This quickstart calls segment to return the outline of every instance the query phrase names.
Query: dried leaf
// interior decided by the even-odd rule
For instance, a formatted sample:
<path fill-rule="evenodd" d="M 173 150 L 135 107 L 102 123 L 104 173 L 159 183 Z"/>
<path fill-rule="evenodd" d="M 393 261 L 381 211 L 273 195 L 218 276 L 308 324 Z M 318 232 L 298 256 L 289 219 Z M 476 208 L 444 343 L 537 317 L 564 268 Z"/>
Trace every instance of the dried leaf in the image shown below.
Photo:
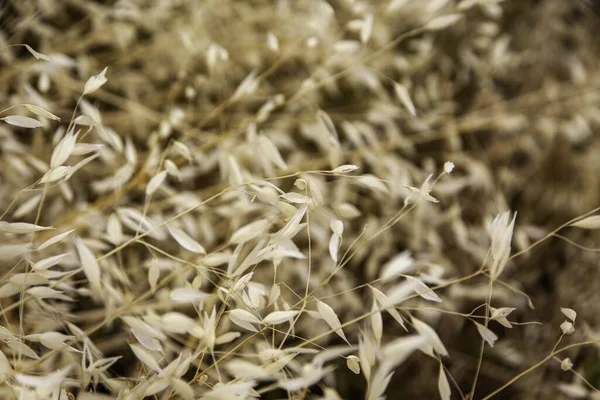
<path fill-rule="evenodd" d="M 505 307 L 498 309 L 492 307 L 490 308 L 491 314 L 491 320 L 495 320 L 498 322 L 502 325 L 508 328 L 512 328 L 512 324 L 510 323 L 506 317 L 513 311 L 515 310 L 515 308 L 511 308 Z"/>
<path fill-rule="evenodd" d="M 414 351 L 426 345 L 428 340 L 427 337 L 420 335 L 411 335 L 398 338 L 390 342 L 384 346 L 379 357 L 382 364 L 380 368 L 385 375 L 387 370 L 392 370 L 407 359 Z"/>
<path fill-rule="evenodd" d="M 411 253 L 408 251 L 404 251 L 391 259 L 382 266 L 380 276 L 381 280 L 386 281 L 392 279 L 397 276 L 409 272 L 413 267 L 415 263 L 414 259 L 411 257 Z"/>
<path fill-rule="evenodd" d="M 492 279 L 497 279 L 501 274 L 508 260 L 511 248 L 511 242 L 513 234 L 514 226 L 517 214 L 513 214 L 512 220 L 510 220 L 510 212 L 505 212 L 495 217 L 490 227 L 492 264 L 490 267 Z"/>
<path fill-rule="evenodd" d="M 431 20 L 425 25 L 424 29 L 431 31 L 435 31 L 444 29 L 449 27 L 457 23 L 462 18 L 462 14 L 456 13 L 451 14 L 442 15 Z"/>
<path fill-rule="evenodd" d="M 46 270 L 56 265 L 65 257 L 71 254 L 70 251 L 69 253 L 65 253 L 50 257 L 40 260 L 33 264 L 32 265 L 32 269 L 35 271 L 39 271 Z"/>
<path fill-rule="evenodd" d="M 362 24 L 360 32 L 360 39 L 363 44 L 366 44 L 369 40 L 372 34 L 374 21 L 373 14 L 368 14 L 365 18 Z"/>
<path fill-rule="evenodd" d="M 153 194 L 160 186 L 164 181 L 167 176 L 168 171 L 164 170 L 159 173 L 151 178 L 146 187 L 146 196 L 152 196 Z"/>
<path fill-rule="evenodd" d="M 387 296 L 383 293 L 374 287 L 370 287 L 374 294 L 374 296 L 377 301 L 381 306 L 381 308 L 386 310 L 405 330 L 407 330 L 406 326 L 403 320 L 398 311 L 394 308 L 393 304 Z"/>
<path fill-rule="evenodd" d="M 261 321 L 254 315 L 248 311 L 241 309 L 235 309 L 230 311 L 229 315 L 237 320 L 247 322 L 253 324 L 259 324 Z"/>
<path fill-rule="evenodd" d="M 9 361 L 3 352 L 0 349 L 0 379 L 3 379 L 8 376 L 12 374 L 13 371 L 11 365 Z"/>
<path fill-rule="evenodd" d="M 78 253 L 83 270 L 87 278 L 91 285 L 99 289 L 101 285 L 101 270 L 96 258 L 92 252 L 83 242 L 77 235 L 72 238 Z"/>
<path fill-rule="evenodd" d="M 47 284 L 48 280 L 40 274 L 35 272 L 31 272 L 27 273 L 19 273 L 15 274 L 10 277 L 9 282 L 15 285 L 21 286 L 25 285 L 29 286 L 34 285 Z"/>
<path fill-rule="evenodd" d="M 47 388 L 47 389 L 59 387 L 61 383 L 65 380 L 72 367 L 73 366 L 69 366 L 62 369 L 56 371 L 45 376 L 37 376 L 22 374 L 17 374 L 15 377 L 17 381 L 23 385 L 29 386 L 37 388 Z"/>
<path fill-rule="evenodd" d="M 45 173 L 41 179 L 39 183 L 52 183 L 60 180 L 68 176 L 72 169 L 72 167 L 68 166 L 59 166 L 52 169 Z"/>
<path fill-rule="evenodd" d="M 440 396 L 441 400 L 450 400 L 451 396 L 451 389 L 446 375 L 442 364 L 440 363 L 438 382 L 438 389 Z"/>
<path fill-rule="evenodd" d="M 27 253 L 31 250 L 31 243 L 23 243 L 19 244 L 5 245 L 7 244 L 0 245 L 0 260 L 4 260 L 22 256 Z"/>
<path fill-rule="evenodd" d="M 175 289 L 170 293 L 170 297 L 173 301 L 182 303 L 195 302 L 204 300 L 212 296 L 199 290 L 191 287 L 189 288 L 181 288 Z"/>
<path fill-rule="evenodd" d="M 337 235 L 341 238 L 343 234 L 344 228 L 343 222 L 339 220 L 332 220 L 330 223 L 330 229 Z"/>
<path fill-rule="evenodd" d="M 416 116 L 417 114 L 416 109 L 413 103 L 407 88 L 403 85 L 398 83 L 394 83 L 394 87 L 395 93 L 398 98 L 404 107 L 409 111 L 411 115 Z"/>
<path fill-rule="evenodd" d="M 192 400 L 196 399 L 193 388 L 186 382 L 180 379 L 173 379 L 171 383 L 173 390 L 184 400 Z"/>
<path fill-rule="evenodd" d="M 159 278 L 160 276 L 160 269 L 157 265 L 153 265 L 149 268 L 148 275 L 148 281 L 152 289 L 155 289 Z"/>
<path fill-rule="evenodd" d="M 304 388 L 308 388 L 313 385 L 319 381 L 328 374 L 333 371 L 334 367 L 328 367 L 324 369 L 319 368 L 315 369 L 308 373 L 299 377 L 291 379 L 281 380 L 278 383 L 279 387 L 290 392 L 294 392 Z"/>
<path fill-rule="evenodd" d="M 366 174 L 358 177 L 358 182 L 363 185 L 370 189 L 384 193 L 388 194 L 389 190 L 388 187 L 378 178 L 371 174 Z"/>
<path fill-rule="evenodd" d="M 135 231 L 139 230 L 151 237 L 158 240 L 165 240 L 165 235 L 155 222 L 137 210 L 130 208 L 120 208 L 116 211 L 119 218 L 124 225 Z"/>
<path fill-rule="evenodd" d="M 339 236 L 334 233 L 331 237 L 329 243 L 329 253 L 334 263 L 338 263 L 338 252 L 340 244 L 340 236 Z"/>
<path fill-rule="evenodd" d="M 136 357 L 152 370 L 160 373 L 161 369 L 158 363 L 152 354 L 146 349 L 136 344 L 129 344 Z"/>
<path fill-rule="evenodd" d="M 62 165 L 69 157 L 72 153 L 75 147 L 77 139 L 77 135 L 70 131 L 57 145 L 54 150 L 51 156 L 50 167 L 55 168 Z"/>
<path fill-rule="evenodd" d="M 556 388 L 565 395 L 569 398 L 574 399 L 588 399 L 590 394 L 587 388 L 583 383 L 579 382 L 572 383 L 560 383 L 556 384 Z"/>
<path fill-rule="evenodd" d="M 97 75 L 93 76 L 88 79 L 84 87 L 83 95 L 91 94 L 97 90 L 107 82 L 107 78 L 105 76 L 108 67 L 106 67 Z"/>
<path fill-rule="evenodd" d="M 335 174 L 345 174 L 359 169 L 359 167 L 355 165 L 347 164 L 349 165 L 342 165 L 332 170 L 331 172 Z"/>
<path fill-rule="evenodd" d="M 417 294 L 423 298 L 430 301 L 438 302 L 442 301 L 440 297 L 431 289 L 420 280 L 411 276 L 406 276 L 407 279 L 414 284 L 414 289 Z"/>
<path fill-rule="evenodd" d="M 569 319 L 573 322 L 575 322 L 577 315 L 577 314 L 573 309 L 567 308 L 561 308 L 561 312 Z"/>
<path fill-rule="evenodd" d="M 198 242 L 193 239 L 182 230 L 178 228 L 167 226 L 167 229 L 172 236 L 177 242 L 180 245 L 187 250 L 199 254 L 206 254 L 205 250 Z"/>
<path fill-rule="evenodd" d="M 281 289 L 279 284 L 274 284 L 276 285 L 273 285 L 269 293 L 269 305 L 276 303 L 279 298 L 281 294 Z"/>
<path fill-rule="evenodd" d="M 567 371 L 573 368 L 573 363 L 568 357 L 561 361 L 561 368 L 563 371 Z"/>
<path fill-rule="evenodd" d="M 493 347 L 495 343 L 498 339 L 498 336 L 488 328 L 481 324 L 477 323 L 475 323 L 477 328 L 480 335 L 490 346 L 491 347 Z"/>
<path fill-rule="evenodd" d="M 38 106 L 31 104 L 23 104 L 24 107 L 29 111 L 36 115 L 53 120 L 60 121 L 61 119 L 57 116 L 42 108 Z"/>
<path fill-rule="evenodd" d="M 229 373 L 238 379 L 269 379 L 270 375 L 265 370 L 263 367 L 242 359 L 233 359 L 225 364 L 225 368 Z"/>
<path fill-rule="evenodd" d="M 162 346 L 158 340 L 134 329 L 131 329 L 131 332 L 140 344 L 147 349 L 151 351 L 162 352 Z"/>
<path fill-rule="evenodd" d="M 513 311 L 517 308 L 503 307 L 498 309 L 492 308 L 491 311 L 491 319 L 494 320 L 507 317 Z"/>
<path fill-rule="evenodd" d="M 238 229 L 231 237 L 230 243 L 237 244 L 246 242 L 261 235 L 270 225 L 269 221 L 265 219 L 261 219 L 248 224 Z"/>
<path fill-rule="evenodd" d="M 41 359 L 40 358 L 30 347 L 23 343 L 19 341 L 10 340 L 5 343 L 13 350 L 23 355 L 24 356 L 37 360 Z"/>
<path fill-rule="evenodd" d="M 38 207 L 40 200 L 41 202 L 42 195 L 36 195 L 25 201 L 17 208 L 13 214 L 13 217 L 19 219 L 32 212 Z"/>
<path fill-rule="evenodd" d="M 231 97 L 232 100 L 237 100 L 241 98 L 252 94 L 258 89 L 260 82 L 257 78 L 257 71 L 252 71 L 240 84 L 236 89 L 234 93 Z"/>
<path fill-rule="evenodd" d="M 230 311 L 229 316 L 230 320 L 235 324 L 247 330 L 252 332 L 256 332 L 257 330 L 252 324 L 261 322 L 252 314 L 247 311 L 239 309 Z"/>
<path fill-rule="evenodd" d="M 260 135 L 258 139 L 259 139 L 260 146 L 262 151 L 268 160 L 278 168 L 283 171 L 287 170 L 287 166 L 281 155 L 279 151 L 275 145 L 270 139 L 263 135 Z"/>
<path fill-rule="evenodd" d="M 9 223 L 5 221 L 0 221 L 0 232 L 3 232 L 17 234 L 24 234 L 54 229 L 54 227 L 46 227 L 28 223 L 21 222 Z"/>
<path fill-rule="evenodd" d="M 574 333 L 575 329 L 573 324 L 572 323 L 568 321 L 564 321 L 560 326 L 561 329 L 564 335 L 569 335 L 573 333 Z"/>
<path fill-rule="evenodd" d="M 290 320 L 298 315 L 299 311 L 274 311 L 269 314 L 264 318 L 262 322 L 267 325 L 275 325 L 283 323 Z"/>
<path fill-rule="evenodd" d="M 116 357 L 102 358 L 100 359 L 95 361 L 89 366 L 87 370 L 90 372 L 95 372 L 93 371 L 101 372 L 105 372 L 120 359 L 123 357 L 121 356 L 114 356 Z"/>
<path fill-rule="evenodd" d="M 269 374 L 271 375 L 275 374 L 285 368 L 288 363 L 294 358 L 296 357 L 297 353 L 291 353 L 278 358 L 277 360 L 270 364 L 264 367 L 265 371 Z"/>
<path fill-rule="evenodd" d="M 326 113 L 321 110 L 318 110 L 317 115 L 318 117 L 322 122 L 331 136 L 337 138 L 338 134 L 334 124 L 330 116 Z"/>
<path fill-rule="evenodd" d="M 444 164 L 444 172 L 447 174 L 449 174 L 454 170 L 455 166 L 453 162 L 447 161 Z"/>
<path fill-rule="evenodd" d="M 277 37 L 271 32 L 270 31 L 267 35 L 267 45 L 269 49 L 275 52 L 279 52 L 279 41 Z"/>
<path fill-rule="evenodd" d="M 355 374 L 360 374 L 360 359 L 357 357 L 353 355 L 346 357 L 346 364 L 349 369 Z"/>
<path fill-rule="evenodd" d="M 130 316 L 122 316 L 121 318 L 130 328 L 146 335 L 150 337 L 159 339 L 164 340 L 167 338 L 166 335 L 156 328 L 138 318 Z"/>
<path fill-rule="evenodd" d="M 293 192 L 282 194 L 281 197 L 282 198 L 290 203 L 299 204 L 306 204 L 310 202 L 310 197 L 306 196 L 305 195 Z"/>
<path fill-rule="evenodd" d="M 228 332 L 216 338 L 215 343 L 216 345 L 225 344 L 229 343 L 241 336 L 241 332 Z"/>
<path fill-rule="evenodd" d="M 317 308 L 321 316 L 329 326 L 339 336 L 346 342 L 350 345 L 350 344 L 346 338 L 344 333 L 341 327 L 341 323 L 336 313 L 330 306 L 323 302 L 317 299 Z"/>
<path fill-rule="evenodd" d="M 376 301 L 373 301 L 372 309 L 371 310 L 372 314 L 370 318 L 371 323 L 371 327 L 376 341 L 380 346 L 383 333 L 383 321 L 381 313 L 378 309 Z"/>
<path fill-rule="evenodd" d="M 61 291 L 56 290 L 48 287 L 42 286 L 38 286 L 27 289 L 26 293 L 36 298 L 41 299 L 56 299 L 66 301 L 75 301 Z"/>
<path fill-rule="evenodd" d="M 334 210 L 339 217 L 345 219 L 349 219 L 349 220 L 357 218 L 361 216 L 361 212 L 353 205 L 348 203 L 342 203 L 334 206 Z"/>
<path fill-rule="evenodd" d="M 570 226 L 585 229 L 589 229 L 591 230 L 600 228 L 600 215 L 594 215 L 582 219 L 571 224 L 570 225 Z"/>
<path fill-rule="evenodd" d="M 6 328 L 5 327 L 0 325 L 0 340 L 5 341 L 16 341 L 17 339 L 17 337 L 10 331 Z"/>
<path fill-rule="evenodd" d="M 324 204 L 324 198 L 322 193 L 318 185 L 311 179 L 309 179 L 308 182 L 310 191 L 309 189 L 310 196 L 315 205 L 318 206 Z"/>
<path fill-rule="evenodd" d="M 441 356 L 448 356 L 448 352 L 445 347 L 435 330 L 429 326 L 429 325 L 422 321 L 413 317 L 412 320 L 414 326 L 418 333 L 424 337 L 437 353 Z"/>
<path fill-rule="evenodd" d="M 50 59 L 48 56 L 38 52 L 33 49 L 33 48 L 26 44 L 24 44 L 25 48 L 37 59 L 40 59 L 46 61 L 50 61 Z"/>
<path fill-rule="evenodd" d="M 289 238 L 292 238 L 300 225 L 300 223 L 305 215 L 308 208 L 307 206 L 303 206 L 296 210 L 294 206 L 295 213 L 293 216 L 279 232 L 282 235 Z M 289 204 L 281 202 L 283 204 Z"/>
<path fill-rule="evenodd" d="M 47 240 L 41 244 L 37 247 L 37 251 L 40 251 L 50 246 L 59 242 L 76 230 L 74 229 L 67 231 L 57 235 Z"/>
<path fill-rule="evenodd" d="M 161 330 L 171 333 L 181 334 L 188 333 L 193 334 L 194 329 L 200 328 L 197 321 L 181 313 L 177 312 L 168 312 L 162 315 L 160 323 Z M 160 337 L 157 338 L 162 340 Z"/>
<path fill-rule="evenodd" d="M 34 334 L 25 336 L 25 339 L 32 341 L 39 342 L 44 346 L 51 349 L 59 349 L 63 346 L 65 341 L 75 339 L 75 336 L 62 334 L 63 333 L 50 331 L 39 334 Z"/>
<path fill-rule="evenodd" d="M 12 115 L 6 117 L 0 118 L 9 124 L 15 126 L 25 128 L 35 128 L 43 126 L 41 122 L 35 119 L 29 117 L 16 115 Z"/>

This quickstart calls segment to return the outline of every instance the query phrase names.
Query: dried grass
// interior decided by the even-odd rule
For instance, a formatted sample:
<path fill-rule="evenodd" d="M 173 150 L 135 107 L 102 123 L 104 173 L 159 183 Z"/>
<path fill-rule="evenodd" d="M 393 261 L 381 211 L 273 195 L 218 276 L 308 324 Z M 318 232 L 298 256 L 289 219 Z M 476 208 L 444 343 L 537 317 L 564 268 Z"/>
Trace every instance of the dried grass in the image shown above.
<path fill-rule="evenodd" d="M 597 398 L 600 385 L 599 334 L 600 271 L 597 264 L 600 98 L 598 6 L 590 1 L 477 0 L 303 1 L 161 1 L 15 0 L 0 4 L 0 267 L 0 397 L 8 399 L 96 399 L 383 398 Z"/>

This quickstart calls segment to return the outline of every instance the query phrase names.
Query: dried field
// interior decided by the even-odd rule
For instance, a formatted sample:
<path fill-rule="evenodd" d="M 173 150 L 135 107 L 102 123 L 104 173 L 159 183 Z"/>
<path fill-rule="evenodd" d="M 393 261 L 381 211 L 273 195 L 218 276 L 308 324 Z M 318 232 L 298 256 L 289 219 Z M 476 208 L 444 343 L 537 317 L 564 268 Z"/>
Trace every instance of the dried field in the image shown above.
<path fill-rule="evenodd" d="M 252 399 L 600 399 L 600 78 L 600 2 L 583 0 L 0 0 L 0 398 L 25 400 Z"/>

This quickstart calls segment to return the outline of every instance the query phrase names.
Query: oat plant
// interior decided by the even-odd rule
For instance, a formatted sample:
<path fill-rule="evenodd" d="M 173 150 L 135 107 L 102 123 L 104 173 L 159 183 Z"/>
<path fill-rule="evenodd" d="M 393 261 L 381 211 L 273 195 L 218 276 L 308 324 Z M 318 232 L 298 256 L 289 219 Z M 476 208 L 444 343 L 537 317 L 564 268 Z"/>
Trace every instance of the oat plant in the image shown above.
<path fill-rule="evenodd" d="M 528 262 L 550 251 L 548 243 L 558 243 L 583 258 L 599 250 L 586 244 L 600 227 L 600 198 L 593 194 L 568 197 L 562 214 L 556 212 L 559 195 L 538 205 L 543 179 L 527 182 L 559 145 L 580 146 L 596 142 L 594 131 L 600 123 L 597 93 L 584 87 L 599 81 L 591 70 L 593 41 L 578 29 L 562 33 L 581 46 L 567 49 L 557 73 L 539 73 L 531 59 L 546 54 L 532 45 L 539 38 L 519 36 L 537 11 L 553 18 L 575 7 L 554 0 L 529 8 L 517 0 L 343 1 L 187 1 L 107 2 L 46 0 L 9 3 L 0 13 L 20 21 L 1 30 L 0 170 L 0 397 L 8 399 L 278 399 L 405 398 L 477 399 L 526 397 L 556 391 L 568 398 L 598 398 L 598 327 L 579 298 L 539 301 L 550 313 L 536 313 Z M 507 75 L 506 70 L 540 77 L 547 89 L 538 89 L 528 77 Z M 508 148 L 535 164 L 519 166 Z M 557 106 L 565 114 L 559 124 L 550 119 Z M 535 219 L 547 214 L 557 217 L 549 225 Z M 576 163 L 567 157 L 552 159 L 561 166 Z M 586 175 L 594 176 L 593 164 L 585 162 Z M 560 34 L 542 24 L 550 39 Z M 532 340 L 546 345 L 527 351 Z"/>

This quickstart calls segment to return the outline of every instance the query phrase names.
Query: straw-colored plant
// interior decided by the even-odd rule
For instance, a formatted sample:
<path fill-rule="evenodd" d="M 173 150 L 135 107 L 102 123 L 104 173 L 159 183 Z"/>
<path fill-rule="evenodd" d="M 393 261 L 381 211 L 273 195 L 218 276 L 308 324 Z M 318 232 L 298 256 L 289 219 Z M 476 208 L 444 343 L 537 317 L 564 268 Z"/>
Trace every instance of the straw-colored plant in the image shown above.
<path fill-rule="evenodd" d="M 600 227 L 597 189 L 580 186 L 596 183 L 596 164 L 583 147 L 596 148 L 600 97 L 590 87 L 598 82 L 593 34 L 579 28 L 557 32 L 543 17 L 556 21 L 576 7 L 593 12 L 586 2 L 573 6 L 557 0 L 534 6 L 515 0 L 273 1 L 118 1 L 110 5 L 87 1 L 27 0 L 6 6 L 6 28 L 0 29 L 0 150 L 0 266 L 0 397 L 8 399 L 141 399 L 350 398 L 432 398 L 488 399 L 509 392 L 519 398 L 558 392 L 572 398 L 598 396 L 598 322 L 583 295 L 539 300 L 547 311 L 538 317 L 529 293 L 544 266 L 535 264 L 551 240 L 579 261 L 599 250 L 588 245 Z M 558 66 L 534 45 L 545 35 L 551 39 L 566 38 L 578 44 L 561 50 Z M 582 171 L 579 187 L 574 176 L 549 176 L 552 168 Z M 600 277 L 596 265 L 587 282 L 597 287 Z M 540 33 L 524 30 L 531 21 L 540 21 Z M 569 156 L 567 145 L 582 153 Z M 582 26 L 592 29 L 586 13 Z"/>

